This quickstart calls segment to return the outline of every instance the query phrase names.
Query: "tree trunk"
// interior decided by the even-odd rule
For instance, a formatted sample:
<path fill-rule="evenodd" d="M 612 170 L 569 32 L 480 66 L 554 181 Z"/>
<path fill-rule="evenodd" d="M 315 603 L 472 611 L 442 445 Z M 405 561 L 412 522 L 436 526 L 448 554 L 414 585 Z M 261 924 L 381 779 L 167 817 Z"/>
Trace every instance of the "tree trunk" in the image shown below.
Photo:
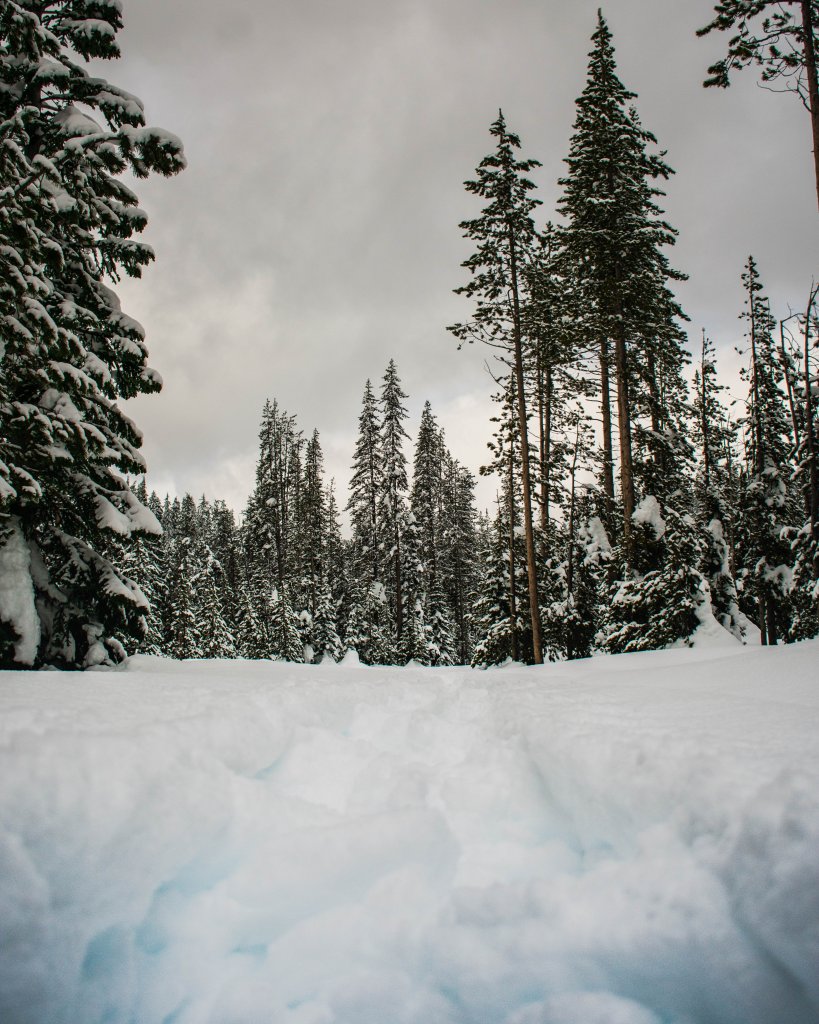
<path fill-rule="evenodd" d="M 509 590 L 510 612 L 510 627 L 513 661 L 520 661 L 517 625 L 517 604 L 514 543 L 515 539 L 514 528 L 514 454 L 512 438 L 510 434 L 509 470 L 508 477 L 508 505 L 509 527 L 508 535 L 509 553 Z"/>
<path fill-rule="evenodd" d="M 525 390 L 524 384 L 522 338 L 515 234 L 510 222 L 507 226 L 510 253 L 510 262 L 513 309 L 513 337 L 517 394 L 517 405 L 521 452 L 524 528 L 525 535 L 534 663 L 542 664 L 542 645 L 532 513 L 531 484 Z"/>
<path fill-rule="evenodd" d="M 653 439 L 655 445 L 653 459 L 659 478 L 665 473 L 665 453 L 663 449 L 656 447 L 656 440 L 662 433 L 662 423 L 660 413 L 661 406 L 659 389 L 656 374 L 656 364 L 653 352 L 649 350 L 647 355 L 646 366 L 647 371 L 650 408 L 650 416 Z"/>
<path fill-rule="evenodd" d="M 819 75 L 817 71 L 817 57 L 813 33 L 814 28 L 811 13 L 812 0 L 801 0 L 803 36 L 804 62 L 808 84 L 809 106 L 811 121 L 817 200 L 819 205 Z"/>
<path fill-rule="evenodd" d="M 710 434 L 707 416 L 707 400 L 705 366 L 706 346 L 706 337 L 704 328 L 702 332 L 701 377 L 701 419 L 700 423 L 702 434 L 703 475 L 705 492 L 710 514 L 710 479 L 711 471 Z"/>
<path fill-rule="evenodd" d="M 545 462 L 543 471 L 544 479 L 543 485 L 544 491 L 544 521 L 543 526 L 545 534 L 550 522 L 551 461 L 552 419 L 552 402 L 553 380 L 551 363 L 547 363 L 545 380 L 546 394 L 545 437 Z"/>
<path fill-rule="evenodd" d="M 632 517 L 635 506 L 634 479 L 633 472 L 629 389 L 626 341 L 621 329 L 615 340 L 615 359 L 617 375 L 617 393 L 620 459 L 621 490 L 623 505 L 623 540 L 627 568 L 631 570 L 634 558 Z"/>
<path fill-rule="evenodd" d="M 600 338 L 601 413 L 602 421 L 603 447 L 603 484 L 606 501 L 606 508 L 607 526 L 610 531 L 613 524 L 614 502 L 614 477 L 610 387 L 609 354 L 608 341 L 605 336 Z"/>
<path fill-rule="evenodd" d="M 539 341 L 537 352 L 537 389 L 538 411 L 539 441 L 540 481 L 540 514 L 541 528 L 545 533 L 548 521 L 547 447 L 547 422 L 545 388 L 543 349 L 543 343 Z"/>

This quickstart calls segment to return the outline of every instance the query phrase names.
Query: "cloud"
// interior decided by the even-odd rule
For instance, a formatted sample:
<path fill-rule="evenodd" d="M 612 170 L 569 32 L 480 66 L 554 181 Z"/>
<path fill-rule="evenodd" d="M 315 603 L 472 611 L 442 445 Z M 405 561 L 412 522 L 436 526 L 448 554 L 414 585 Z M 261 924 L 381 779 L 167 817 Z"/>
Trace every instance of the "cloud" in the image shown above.
<path fill-rule="evenodd" d="M 484 459 L 491 382 L 481 366 L 486 353 L 471 347 L 459 353 L 445 326 L 468 315 L 468 303 L 451 291 L 466 279 L 459 265 L 469 251 L 457 224 L 478 211 L 462 184 L 491 146 L 487 128 L 501 105 L 528 155 L 539 158 L 543 220 L 552 216 L 574 117 L 574 100 L 582 88 L 598 2 L 546 0 L 352 0 L 348 2 L 261 0 L 127 0 L 122 61 L 104 72 L 145 100 L 150 120 L 182 135 L 191 166 L 179 179 L 138 182 L 137 190 L 151 220 L 147 236 L 159 255 L 143 281 L 122 287 L 125 308 L 146 324 L 153 362 L 166 378 L 163 394 L 131 403 L 144 434 L 152 479 L 177 489 L 225 495 L 239 509 L 251 487 L 259 414 L 265 397 L 277 397 L 306 430 L 320 429 L 343 505 L 364 379 L 379 381 L 388 360 L 395 357 L 416 418 L 428 397 L 456 452 L 474 471 Z M 681 235 L 671 262 L 691 276 L 678 290 L 696 345 L 704 325 L 727 360 L 741 332 L 741 268 L 754 251 L 776 310 L 801 304 L 815 266 L 817 227 L 807 116 L 794 99 L 762 92 L 749 70 L 726 92 L 702 89 L 702 77 L 726 40 L 693 36 L 714 8 L 707 0 L 611 0 L 605 9 L 614 33 L 621 76 L 639 95 L 637 108 L 679 172 L 667 185 L 666 211 Z"/>

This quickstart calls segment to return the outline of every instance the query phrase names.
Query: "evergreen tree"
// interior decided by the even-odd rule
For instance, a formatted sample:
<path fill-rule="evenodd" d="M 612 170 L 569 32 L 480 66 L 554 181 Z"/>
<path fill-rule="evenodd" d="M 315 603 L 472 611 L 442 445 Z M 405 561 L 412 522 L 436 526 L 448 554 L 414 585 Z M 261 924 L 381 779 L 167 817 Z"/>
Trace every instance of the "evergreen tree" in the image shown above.
<path fill-rule="evenodd" d="M 168 133 L 145 127 L 143 104 L 133 96 L 85 69 L 85 61 L 118 58 L 117 34 L 123 23 L 118 3 L 81 4 L 60 0 L 45 5 L 33 0 L 9 0 L 0 5 L 0 118 L 3 140 L 0 155 L 0 313 L 4 326 L 0 381 L 0 572 L 14 574 L 20 607 L 0 635 L 0 665 L 19 667 L 51 663 L 73 668 L 123 656 L 114 634 L 140 636 L 146 608 L 137 586 L 116 570 L 105 555 L 106 537 L 151 531 L 153 523 L 123 477 L 144 472 L 138 431 L 117 405 L 119 399 L 159 390 L 159 377 L 148 367 L 143 329 L 121 311 L 116 295 L 104 282 L 125 275 L 137 277 L 153 257 L 152 249 L 134 238 L 147 224 L 134 193 L 116 177 L 128 169 L 141 178 L 153 171 L 170 176 L 185 166 L 180 142 Z"/>
<path fill-rule="evenodd" d="M 566 223 L 558 233 L 565 273 L 578 293 L 574 305 L 583 313 L 579 325 L 588 339 L 597 341 L 600 365 L 604 443 L 604 480 L 611 464 L 611 412 L 608 400 L 609 372 L 613 347 L 616 381 L 624 551 L 629 568 L 635 563 L 632 518 L 636 503 L 636 488 L 633 432 L 636 410 L 634 390 L 648 394 L 658 412 L 661 373 L 677 382 L 682 339 L 676 320 L 683 316 L 668 287 L 668 281 L 683 278 L 670 267 L 662 249 L 674 242 L 676 232 L 665 222 L 655 200 L 663 194 L 654 183 L 672 173 L 660 154 L 648 152 L 657 139 L 641 125 L 631 105 L 636 95 L 626 89 L 618 77 L 611 32 L 600 12 L 593 36 L 586 87 L 577 101 L 577 114 L 567 164 L 569 173 L 559 182 L 564 189 L 558 208 Z M 614 491 L 611 479 L 604 489 Z"/>
<path fill-rule="evenodd" d="M 347 507 L 350 517 L 353 539 L 354 561 L 354 571 L 357 578 L 370 584 L 377 582 L 380 578 L 379 535 L 379 497 L 383 488 L 383 464 L 377 404 L 370 382 L 366 381 L 359 423 L 359 432 L 355 448 L 350 486 L 350 495 Z"/>
<path fill-rule="evenodd" d="M 312 645 L 316 662 L 328 657 L 334 661 L 341 661 L 344 651 L 336 626 L 336 616 L 331 591 L 326 577 L 321 577 L 317 587 L 316 605 L 312 623 Z"/>
<path fill-rule="evenodd" d="M 743 422 L 746 439 L 746 482 L 741 525 L 743 560 L 740 570 L 747 613 L 758 621 L 762 643 L 774 644 L 787 634 L 790 624 L 789 595 L 792 584 L 793 557 L 786 531 L 796 525 L 797 518 L 790 483 L 789 461 L 793 442 L 782 390 L 783 372 L 777 353 L 773 334 L 776 324 L 764 295 L 755 261 L 749 257 L 742 279 L 747 295 L 746 307 L 742 315 L 747 324 L 749 363 L 742 375 L 750 387 Z"/>
<path fill-rule="evenodd" d="M 532 644 L 535 663 L 543 662 L 532 505 L 532 474 L 530 468 L 527 403 L 524 376 L 524 317 L 522 311 L 527 264 L 532 258 L 536 234 L 531 215 L 538 201 L 528 196 L 535 186 L 525 176 L 538 165 L 538 161 L 517 159 L 515 151 L 520 148 L 520 139 L 507 129 L 503 113 L 499 114 L 489 131 L 497 141 L 495 152 L 485 157 L 477 169 L 475 180 L 466 182 L 466 189 L 486 201 L 481 217 L 460 224 L 465 236 L 477 244 L 476 251 L 462 265 L 470 272 L 471 280 L 455 292 L 477 300 L 472 323 L 455 325 L 449 328 L 461 341 L 481 340 L 501 350 L 511 369 L 520 446 L 520 473 Z"/>
<path fill-rule="evenodd" d="M 270 604 L 270 639 L 272 655 L 282 660 L 297 662 L 304 662 L 304 648 L 298 627 L 296 616 L 293 611 L 291 604 L 285 591 L 279 591 L 274 588 L 271 595 Z"/>
<path fill-rule="evenodd" d="M 237 654 L 247 659 L 262 660 L 271 657 L 271 643 L 265 623 L 257 614 L 258 601 L 249 581 L 245 580 L 240 584 L 236 617 L 236 632 L 235 639 Z"/>
<path fill-rule="evenodd" d="M 640 547 L 645 551 L 657 550 L 652 562 L 656 567 L 614 584 L 599 641 L 609 653 L 661 649 L 676 644 L 688 644 L 698 626 L 709 618 L 711 613 L 707 583 L 696 567 L 702 560 L 703 540 L 692 518 L 671 508 L 661 511 L 656 499 L 651 495 L 642 501 L 633 514 L 635 530 L 645 534 Z"/>
<path fill-rule="evenodd" d="M 443 473 L 445 454 L 443 437 L 433 414 L 429 401 L 424 404 L 415 448 L 410 506 L 417 533 L 419 559 L 424 577 L 426 589 L 431 589 L 438 577 L 441 548 Z"/>
<path fill-rule="evenodd" d="M 220 565 L 214 558 L 210 550 L 206 549 L 202 567 L 193 580 L 193 586 L 196 597 L 195 605 L 196 615 L 196 622 L 200 637 L 199 649 L 203 658 L 232 658 L 236 656 L 236 646 L 234 637 L 227 623 L 223 607 L 223 597 L 226 592 L 224 577 Z"/>
<path fill-rule="evenodd" d="M 165 646 L 169 656 L 178 660 L 202 657 L 202 635 L 197 613 L 197 596 L 195 584 L 201 569 L 201 553 L 198 541 L 196 506 L 192 497 L 188 493 L 180 504 L 170 551 L 170 561 L 171 569 L 168 588 L 166 637 Z"/>
<path fill-rule="evenodd" d="M 445 595 L 447 609 L 452 619 L 455 645 L 455 663 L 467 664 L 471 661 L 473 643 L 472 624 L 470 612 L 475 584 L 478 545 L 474 491 L 475 481 L 473 475 L 447 452 L 445 456 L 442 486 L 441 533 L 441 546 L 439 579 Z"/>
<path fill-rule="evenodd" d="M 735 549 L 736 515 L 732 500 L 733 495 L 732 452 L 734 444 L 735 430 L 719 397 L 725 386 L 718 383 L 717 370 L 713 346 L 703 330 L 701 359 L 693 381 L 693 441 L 699 453 L 699 464 L 694 483 L 696 513 L 706 539 L 703 572 L 709 584 L 712 609 L 717 621 L 741 640 L 745 640 L 747 632 L 747 619 L 740 610 L 735 582 Z"/>
<path fill-rule="evenodd" d="M 390 360 L 383 379 L 380 401 L 380 448 L 382 459 L 381 489 L 379 497 L 378 515 L 383 569 L 383 579 L 389 602 L 391 616 L 395 624 L 395 644 L 400 645 L 403 631 L 404 591 L 402 576 L 403 560 L 402 545 L 407 523 L 406 493 L 408 488 L 407 465 L 403 444 L 408 438 L 404 425 L 408 414 L 403 402 L 408 396 L 403 392 L 394 360 Z"/>

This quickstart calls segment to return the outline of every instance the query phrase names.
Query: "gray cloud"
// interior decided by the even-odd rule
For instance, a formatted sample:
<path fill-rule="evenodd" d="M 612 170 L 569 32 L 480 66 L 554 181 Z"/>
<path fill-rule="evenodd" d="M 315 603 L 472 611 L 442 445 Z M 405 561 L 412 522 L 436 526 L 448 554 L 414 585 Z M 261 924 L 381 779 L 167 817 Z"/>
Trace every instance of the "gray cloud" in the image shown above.
<path fill-rule="evenodd" d="M 159 260 L 142 281 L 122 285 L 123 304 L 148 330 L 153 363 L 165 377 L 164 393 L 132 402 L 156 487 L 225 497 L 240 509 L 252 482 L 258 420 L 264 397 L 277 397 L 304 427 L 321 431 L 330 472 L 346 487 L 363 381 L 380 377 L 390 356 L 396 358 L 415 416 L 429 397 L 457 455 L 476 469 L 484 457 L 491 382 L 481 368 L 485 353 L 473 348 L 459 353 L 444 326 L 467 315 L 469 305 L 450 291 L 465 280 L 459 264 L 468 252 L 456 225 L 478 209 L 461 185 L 491 146 L 487 128 L 501 105 L 528 154 L 541 159 L 542 217 L 552 216 L 598 3 L 549 0 L 351 0 L 343 4 L 270 0 L 126 0 L 122 61 L 104 72 L 145 99 L 150 121 L 174 131 L 184 139 L 190 168 L 175 181 L 151 180 L 137 185 Z M 701 89 L 702 77 L 725 40 L 693 38 L 713 7 L 707 0 L 612 0 L 605 9 L 615 36 L 621 77 L 639 96 L 637 107 L 678 173 L 669 184 L 666 211 L 681 235 L 672 262 L 691 276 L 678 290 L 696 340 L 704 324 L 732 366 L 731 346 L 741 337 L 739 276 L 744 259 L 754 251 L 777 310 L 802 300 L 815 267 L 817 227 L 807 115 L 794 98 L 766 94 L 747 71 L 727 93 Z"/>

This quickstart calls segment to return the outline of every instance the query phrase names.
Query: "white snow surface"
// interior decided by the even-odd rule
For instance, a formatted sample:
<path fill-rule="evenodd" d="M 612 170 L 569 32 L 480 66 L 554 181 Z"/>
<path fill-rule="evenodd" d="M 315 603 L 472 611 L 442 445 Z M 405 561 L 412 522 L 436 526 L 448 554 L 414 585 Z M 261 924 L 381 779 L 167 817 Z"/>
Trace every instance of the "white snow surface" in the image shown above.
<path fill-rule="evenodd" d="M 34 663 L 40 640 L 40 627 L 32 584 L 30 551 L 17 518 L 12 516 L 6 526 L 5 535 L 0 531 L 0 619 L 12 627 L 17 637 L 15 645 L 15 658 L 21 663 L 30 665 Z"/>
<path fill-rule="evenodd" d="M 656 540 L 660 540 L 664 536 L 666 529 L 666 523 L 662 516 L 659 504 L 655 496 L 649 494 L 638 504 L 632 515 L 632 519 L 635 523 L 648 525 L 652 528 Z"/>
<path fill-rule="evenodd" d="M 813 1024 L 819 1016 L 819 642 L 780 648 L 699 648 L 602 658 L 538 668 L 507 667 L 490 671 L 368 668 L 357 664 L 307 666 L 253 662 L 173 662 L 139 656 L 114 673 L 0 673 L 0 1019 L 6 1024 L 717 1024 Z"/>

